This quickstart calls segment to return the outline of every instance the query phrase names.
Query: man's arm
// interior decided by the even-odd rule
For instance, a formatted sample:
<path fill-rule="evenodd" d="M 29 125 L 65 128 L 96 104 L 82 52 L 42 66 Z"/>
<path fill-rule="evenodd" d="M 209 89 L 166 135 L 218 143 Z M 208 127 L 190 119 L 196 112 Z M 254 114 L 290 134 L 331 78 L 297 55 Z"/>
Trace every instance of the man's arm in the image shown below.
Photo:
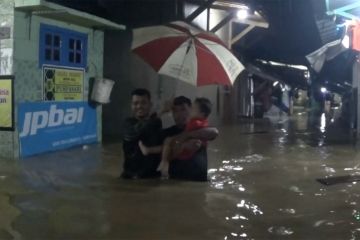
<path fill-rule="evenodd" d="M 160 119 L 155 116 L 154 116 L 150 118 L 142 128 L 139 140 L 141 140 L 145 145 L 149 146 L 153 146 L 160 145 L 162 142 L 161 134 L 162 128 L 162 123 Z"/>
<path fill-rule="evenodd" d="M 140 140 L 139 145 L 139 147 L 143 155 L 148 156 L 146 155 L 155 154 L 160 154 L 162 151 L 163 147 L 162 145 L 149 147 L 144 145 Z"/>
<path fill-rule="evenodd" d="M 188 132 L 184 132 L 177 136 L 176 139 L 177 141 L 182 142 L 183 142 L 189 139 L 198 139 L 210 141 L 214 140 L 218 137 L 219 133 L 218 129 L 213 127 L 209 127 L 207 128 L 203 128 L 201 129 Z"/>

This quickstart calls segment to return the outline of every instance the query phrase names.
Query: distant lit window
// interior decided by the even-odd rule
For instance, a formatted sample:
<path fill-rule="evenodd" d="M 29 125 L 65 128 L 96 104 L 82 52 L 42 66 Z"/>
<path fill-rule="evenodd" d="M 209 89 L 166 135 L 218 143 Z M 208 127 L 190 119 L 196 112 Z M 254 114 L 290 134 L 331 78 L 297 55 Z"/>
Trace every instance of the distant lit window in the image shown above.
<path fill-rule="evenodd" d="M 40 67 L 45 64 L 85 68 L 87 60 L 87 36 L 86 34 L 54 26 L 42 24 L 41 26 L 40 33 L 39 61 Z"/>

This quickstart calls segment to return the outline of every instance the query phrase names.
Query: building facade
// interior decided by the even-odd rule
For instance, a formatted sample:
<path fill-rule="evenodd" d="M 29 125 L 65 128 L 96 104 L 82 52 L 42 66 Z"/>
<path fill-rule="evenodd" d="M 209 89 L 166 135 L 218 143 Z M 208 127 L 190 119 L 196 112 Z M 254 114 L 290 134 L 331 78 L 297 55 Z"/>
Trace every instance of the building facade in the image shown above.
<path fill-rule="evenodd" d="M 41 0 L 0 0 L 0 90 L 2 89 L 4 104 L 0 105 L 0 125 L 0 153 L 0 157 L 12 158 L 65 148 L 79 144 L 101 141 L 102 109 L 101 105 L 93 106 L 88 108 L 90 81 L 95 78 L 103 78 L 104 30 L 108 29 L 119 30 L 125 29 L 125 27 L 95 16 Z M 80 135 L 93 131 L 90 126 L 81 126 L 80 121 L 93 123 L 92 128 L 96 127 L 96 133 L 81 137 Z M 66 129 L 71 133 L 79 130 L 79 137 L 75 135 L 68 139 Z M 90 119 L 93 115 L 97 119 Z M 48 141 L 52 142 L 46 147 Z M 46 141 L 43 145 L 41 141 Z"/>

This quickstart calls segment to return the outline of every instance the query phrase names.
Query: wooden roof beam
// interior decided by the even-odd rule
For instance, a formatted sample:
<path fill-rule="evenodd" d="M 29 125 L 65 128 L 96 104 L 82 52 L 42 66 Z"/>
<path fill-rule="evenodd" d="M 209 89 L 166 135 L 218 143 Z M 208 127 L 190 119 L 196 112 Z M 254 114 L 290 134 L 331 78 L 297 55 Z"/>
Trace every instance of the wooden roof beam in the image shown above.
<path fill-rule="evenodd" d="M 191 22 L 198 16 L 206 9 L 210 7 L 216 0 L 208 0 L 201 5 L 192 13 L 186 18 L 186 22 Z"/>
<path fill-rule="evenodd" d="M 211 32 L 215 33 L 216 32 L 226 25 L 228 23 L 234 18 L 235 14 L 234 12 L 230 12 L 226 17 L 219 22 L 216 26 L 211 29 Z"/>

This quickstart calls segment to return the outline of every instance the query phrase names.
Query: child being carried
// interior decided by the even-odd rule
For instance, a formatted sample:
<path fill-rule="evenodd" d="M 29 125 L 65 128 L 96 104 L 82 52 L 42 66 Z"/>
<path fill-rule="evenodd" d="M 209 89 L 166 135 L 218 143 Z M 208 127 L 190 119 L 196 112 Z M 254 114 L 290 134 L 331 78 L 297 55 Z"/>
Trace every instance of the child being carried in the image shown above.
<path fill-rule="evenodd" d="M 158 171 L 160 171 L 163 177 L 168 177 L 169 165 L 171 161 L 175 159 L 182 160 L 190 160 L 193 156 L 201 147 L 206 146 L 207 142 L 202 140 L 194 139 L 182 140 L 180 135 L 172 137 L 165 139 L 164 143 L 162 147 L 162 158 L 160 163 L 158 167 Z M 212 103 L 206 98 L 196 98 L 192 107 L 191 118 L 187 124 L 184 132 L 189 132 L 197 130 L 208 127 L 208 122 L 207 118 L 211 113 Z M 146 155 L 152 153 L 159 152 L 159 147 L 146 147 L 140 141 L 139 145 L 142 152 Z"/>

